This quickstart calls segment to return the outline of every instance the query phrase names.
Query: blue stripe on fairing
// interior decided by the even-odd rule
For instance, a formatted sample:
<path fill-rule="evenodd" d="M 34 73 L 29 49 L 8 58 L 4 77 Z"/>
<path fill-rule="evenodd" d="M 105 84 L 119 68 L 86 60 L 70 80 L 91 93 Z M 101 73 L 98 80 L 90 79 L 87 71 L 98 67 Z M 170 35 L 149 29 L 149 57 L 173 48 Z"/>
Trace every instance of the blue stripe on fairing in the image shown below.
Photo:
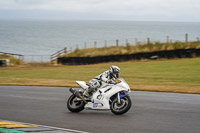
<path fill-rule="evenodd" d="M 120 94 L 120 98 L 127 96 L 126 94 Z"/>

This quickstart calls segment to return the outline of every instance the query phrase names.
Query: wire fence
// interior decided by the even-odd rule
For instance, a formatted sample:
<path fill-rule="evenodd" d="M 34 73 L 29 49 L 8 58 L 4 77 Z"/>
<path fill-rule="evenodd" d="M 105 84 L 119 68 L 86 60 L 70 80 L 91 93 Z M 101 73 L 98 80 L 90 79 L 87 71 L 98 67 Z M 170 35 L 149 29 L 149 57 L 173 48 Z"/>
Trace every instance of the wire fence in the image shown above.
<path fill-rule="evenodd" d="M 159 39 L 161 40 L 154 39 L 157 37 L 150 37 L 142 38 L 144 37 L 132 38 L 127 39 L 119 40 L 121 39 L 111 40 L 93 40 L 81 43 L 82 44 L 76 44 L 72 46 L 68 47 L 69 52 L 70 51 L 73 51 L 77 49 L 95 48 L 106 47 L 115 46 L 119 46 L 134 45 L 143 44 L 159 42 L 162 43 L 166 43 L 181 42 L 196 41 L 200 41 L 200 37 L 189 37 L 188 33 L 186 33 L 183 37 L 178 39 L 174 38 L 173 38 L 169 36 L 168 35 L 162 38 Z"/>
<path fill-rule="evenodd" d="M 93 40 L 85 42 L 81 43 L 83 44 L 78 44 L 71 46 L 65 47 L 65 48 L 58 51 L 53 54 L 49 55 L 25 55 L 9 53 L 1 52 L 0 53 L 9 54 L 14 56 L 24 61 L 29 62 L 49 62 L 53 60 L 56 60 L 59 56 L 73 51 L 77 49 L 96 48 L 105 47 L 116 46 L 120 46 L 135 45 L 153 43 L 157 42 L 166 43 L 170 43 L 179 41 L 183 42 L 196 41 L 200 41 L 200 37 L 193 37 L 193 38 L 189 40 L 189 37 L 187 33 L 183 36 L 181 40 L 177 40 L 172 38 L 169 36 L 168 36 L 161 38 L 161 42 L 160 40 L 156 40 L 152 38 L 148 37 L 144 38 L 141 37 L 135 38 L 121 40 L 119 39 L 113 40 L 109 39 L 105 40 Z"/>
<path fill-rule="evenodd" d="M 9 53 L 5 52 L 0 52 L 0 54 L 11 55 L 19 59 L 23 60 L 24 59 L 24 55 L 20 54 Z"/>
<path fill-rule="evenodd" d="M 115 46 L 126 46 L 127 44 L 131 45 L 140 44 L 145 44 L 147 42 L 146 39 L 147 38 L 137 38 L 133 39 L 128 39 L 122 40 L 118 39 L 114 40 L 93 40 L 77 44 L 76 44 L 73 46 L 68 47 L 68 48 L 70 51 L 74 51 L 75 49 L 79 49 L 94 48 L 106 47 Z"/>
<path fill-rule="evenodd" d="M 51 60 L 51 55 L 24 55 L 24 57 L 23 61 L 28 62 L 50 62 Z"/>

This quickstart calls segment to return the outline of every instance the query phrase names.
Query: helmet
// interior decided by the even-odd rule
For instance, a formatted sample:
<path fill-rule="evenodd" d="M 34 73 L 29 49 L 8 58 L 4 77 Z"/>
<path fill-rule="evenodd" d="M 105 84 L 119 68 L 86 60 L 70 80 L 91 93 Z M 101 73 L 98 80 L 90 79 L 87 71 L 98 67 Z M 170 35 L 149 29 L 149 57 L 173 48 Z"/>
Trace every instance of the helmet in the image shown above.
<path fill-rule="evenodd" d="M 116 78 L 120 77 L 119 76 L 120 70 L 121 69 L 117 66 L 112 65 L 110 68 L 110 72 L 112 75 L 113 76 Z"/>

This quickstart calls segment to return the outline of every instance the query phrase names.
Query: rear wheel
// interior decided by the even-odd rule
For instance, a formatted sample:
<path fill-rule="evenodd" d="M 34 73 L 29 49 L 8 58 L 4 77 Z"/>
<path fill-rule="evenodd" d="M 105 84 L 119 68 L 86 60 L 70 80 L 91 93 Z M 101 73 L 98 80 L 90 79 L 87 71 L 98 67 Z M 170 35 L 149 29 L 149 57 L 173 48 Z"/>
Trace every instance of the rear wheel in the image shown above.
<path fill-rule="evenodd" d="M 126 97 L 122 97 L 120 100 L 120 103 L 118 103 L 118 99 L 117 98 L 112 101 L 111 104 L 111 109 L 112 113 L 117 114 L 115 115 L 120 115 L 125 113 L 130 109 L 132 104 L 131 101 L 130 97 L 128 96 L 124 96 Z"/>
<path fill-rule="evenodd" d="M 72 112 L 79 112 L 83 110 L 84 110 L 85 103 L 81 100 L 77 100 L 76 94 L 75 96 L 74 94 L 70 96 L 67 102 L 67 108 Z"/>

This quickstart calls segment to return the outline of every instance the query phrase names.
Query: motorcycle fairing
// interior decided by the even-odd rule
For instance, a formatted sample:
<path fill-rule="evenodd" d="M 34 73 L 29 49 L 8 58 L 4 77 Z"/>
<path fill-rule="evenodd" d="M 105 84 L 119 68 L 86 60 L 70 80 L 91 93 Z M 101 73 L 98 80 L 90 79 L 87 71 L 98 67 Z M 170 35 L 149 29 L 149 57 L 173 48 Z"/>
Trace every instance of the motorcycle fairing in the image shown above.
<path fill-rule="evenodd" d="M 127 88 L 123 87 L 123 81 L 122 83 L 116 84 L 117 85 L 111 84 L 107 86 L 105 86 L 101 88 L 93 94 L 92 98 L 93 100 L 93 102 L 88 102 L 85 106 L 86 109 L 100 109 L 105 110 L 105 109 L 107 110 L 108 109 L 109 111 L 110 107 L 109 101 L 112 96 L 120 92 L 125 91 L 125 92 L 129 91 L 129 88 Z M 120 94 L 120 98 L 121 98 L 123 97 L 128 95 L 124 94 Z M 97 106 L 96 104 L 97 102 L 98 104 Z M 95 106 L 94 104 L 95 103 Z"/>

